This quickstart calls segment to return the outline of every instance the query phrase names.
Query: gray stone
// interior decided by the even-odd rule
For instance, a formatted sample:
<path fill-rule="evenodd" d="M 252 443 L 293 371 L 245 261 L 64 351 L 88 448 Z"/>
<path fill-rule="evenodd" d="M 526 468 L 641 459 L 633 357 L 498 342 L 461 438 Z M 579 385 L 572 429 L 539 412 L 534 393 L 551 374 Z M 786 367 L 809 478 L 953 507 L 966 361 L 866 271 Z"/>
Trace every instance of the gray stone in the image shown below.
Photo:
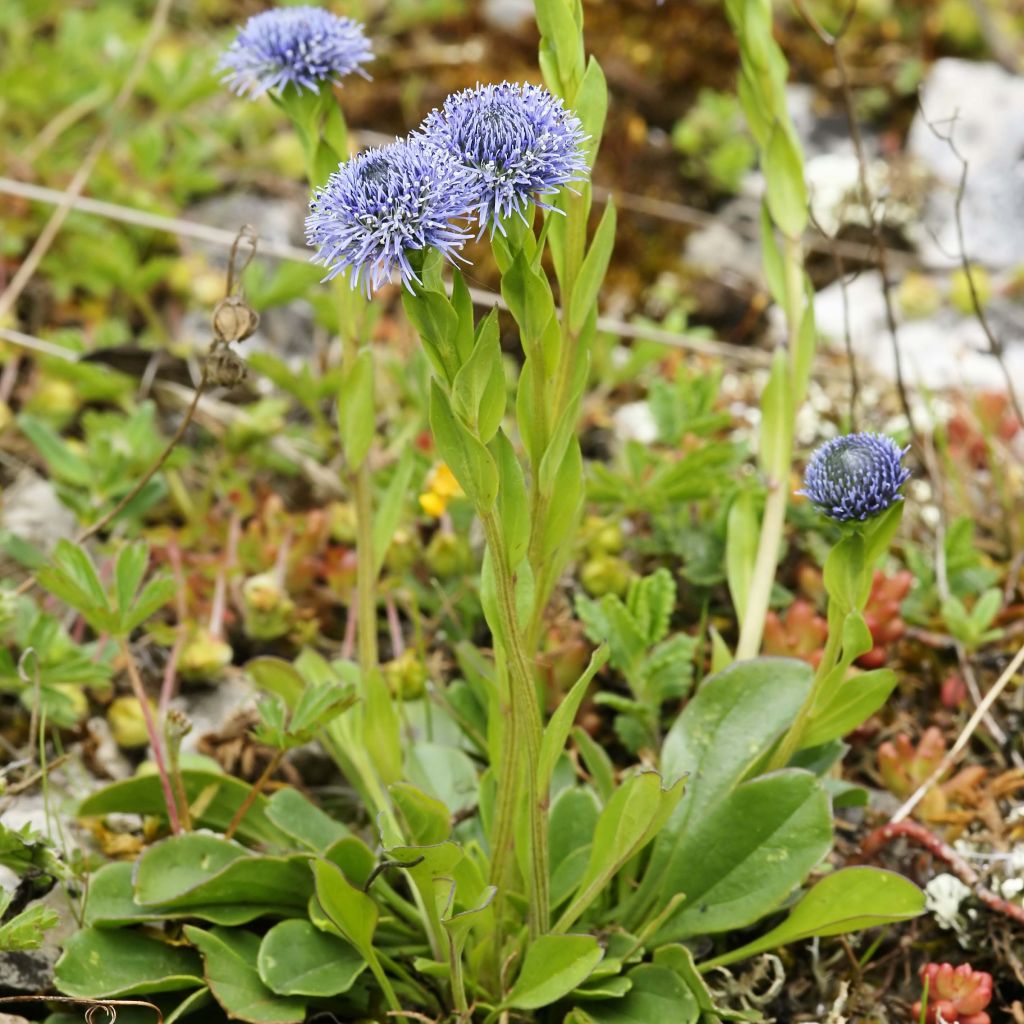
<path fill-rule="evenodd" d="M 256 688 L 246 676 L 239 672 L 232 672 L 225 675 L 214 687 L 199 691 L 193 691 L 172 701 L 172 705 L 186 714 L 192 724 L 192 729 L 182 740 L 182 752 L 196 753 L 199 740 L 204 734 L 216 732 L 238 712 L 248 707 L 254 707 L 257 694 Z"/>
<path fill-rule="evenodd" d="M 6 530 L 47 553 L 51 551 L 58 540 L 72 537 L 76 528 L 76 517 L 60 502 L 53 484 L 30 469 L 23 469 L 18 474 L 13 484 L 4 492 L 0 517 L 0 529 Z"/>
<path fill-rule="evenodd" d="M 235 232 L 246 224 L 252 225 L 257 231 L 261 241 L 304 246 L 304 228 L 306 209 L 304 200 L 275 198 L 247 192 L 233 192 L 203 200 L 188 208 L 184 214 L 186 218 L 203 224 Z M 199 241 L 190 241 L 192 245 L 205 254 L 212 265 L 227 267 L 229 250 L 220 245 Z"/>
<path fill-rule="evenodd" d="M 910 385 L 931 388 L 1005 390 L 1005 379 L 996 361 L 988 352 L 988 343 L 976 318 L 961 315 L 951 308 L 943 308 L 931 317 L 898 323 L 898 336 L 905 381 Z M 880 273 L 867 271 L 846 285 L 851 343 L 855 354 L 876 372 L 891 379 L 895 378 L 895 361 L 887 324 Z M 834 282 L 815 296 L 815 316 L 820 335 L 835 346 L 842 346 L 844 337 L 843 291 L 840 282 Z M 999 336 L 1020 335 L 1020 326 L 1014 323 L 1020 312 L 1011 303 L 995 300 L 987 310 L 990 323 Z M 1024 347 L 1008 345 L 1005 358 L 1013 380 L 1024 380 Z M 773 311 L 775 333 L 781 337 L 783 329 L 777 311 Z"/>
<path fill-rule="evenodd" d="M 0 991 L 29 994 L 40 994 L 52 990 L 54 986 L 54 967 L 61 953 L 63 945 L 78 928 L 70 905 L 68 893 L 59 883 L 40 899 L 30 902 L 27 907 L 42 906 L 50 908 L 57 914 L 59 921 L 55 927 L 46 931 L 39 949 L 0 953 Z"/>
<path fill-rule="evenodd" d="M 482 7 L 482 14 L 485 22 L 491 27 L 503 32 L 516 33 L 528 25 L 532 25 L 534 17 L 534 7 L 533 0 L 483 0 Z"/>
<path fill-rule="evenodd" d="M 947 58 L 935 62 L 922 91 L 921 106 L 908 135 L 908 153 L 934 177 L 918 245 L 928 263 L 951 266 L 960 260 L 954 215 L 955 197 L 962 165 L 948 143 L 937 136 L 929 125 L 952 138 L 969 168 L 962 209 L 966 252 L 971 260 L 1001 269 L 1024 263 L 1024 78 L 1012 75 L 995 64 Z"/>

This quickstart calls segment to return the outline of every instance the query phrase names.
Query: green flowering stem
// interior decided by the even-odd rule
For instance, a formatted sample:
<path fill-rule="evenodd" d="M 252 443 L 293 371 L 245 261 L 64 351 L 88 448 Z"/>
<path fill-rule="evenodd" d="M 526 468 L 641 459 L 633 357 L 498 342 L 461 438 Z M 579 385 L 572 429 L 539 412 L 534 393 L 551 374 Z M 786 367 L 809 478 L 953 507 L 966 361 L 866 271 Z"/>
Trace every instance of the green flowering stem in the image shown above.
<path fill-rule="evenodd" d="M 873 642 L 863 614 L 870 596 L 874 566 L 886 550 L 902 518 L 903 502 L 896 502 L 884 512 L 865 522 L 845 526 L 843 535 L 833 548 L 825 562 L 824 580 L 828 598 L 828 633 L 825 648 L 807 695 L 792 724 L 782 738 L 768 765 L 768 771 L 784 768 L 801 746 L 815 720 L 828 712 L 856 659 L 871 649 Z"/>
<path fill-rule="evenodd" d="M 530 911 L 530 934 L 534 937 L 547 932 L 549 923 L 549 883 L 546 802 L 539 793 L 535 767 L 539 761 L 542 731 L 541 715 L 532 673 L 518 619 L 514 579 L 498 519 L 492 511 L 481 511 L 480 516 L 494 572 L 497 610 L 509 680 L 511 715 L 505 729 L 492 846 L 492 882 L 500 887 L 507 879 L 509 855 L 514 845 L 516 817 L 522 809 L 521 791 L 526 804 L 529 838 L 529 867 L 527 883 Z"/>
<path fill-rule="evenodd" d="M 359 663 L 363 674 L 377 669 L 378 664 L 376 574 L 373 540 L 372 482 L 368 462 L 365 458 L 352 477 L 355 502 L 357 571 L 357 596 L 358 614 L 357 631 Z"/>

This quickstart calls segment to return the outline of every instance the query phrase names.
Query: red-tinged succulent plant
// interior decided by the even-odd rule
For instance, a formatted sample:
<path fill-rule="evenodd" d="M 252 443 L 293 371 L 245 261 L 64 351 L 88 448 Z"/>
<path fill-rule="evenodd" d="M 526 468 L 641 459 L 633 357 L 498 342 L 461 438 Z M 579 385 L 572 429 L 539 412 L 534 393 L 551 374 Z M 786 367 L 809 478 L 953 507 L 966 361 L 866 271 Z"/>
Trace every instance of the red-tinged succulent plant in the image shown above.
<path fill-rule="evenodd" d="M 960 675 L 953 673 L 944 679 L 940 687 L 940 699 L 943 706 L 951 710 L 955 710 L 962 706 L 967 699 L 968 693 L 966 683 Z"/>
<path fill-rule="evenodd" d="M 989 441 L 994 438 L 1004 442 L 1011 442 L 1022 428 L 1007 395 L 997 392 L 984 392 L 977 397 L 972 409 L 960 408 L 949 420 L 946 427 L 950 449 L 954 457 L 965 460 L 976 468 L 982 469 L 987 467 L 989 460 Z"/>
<path fill-rule="evenodd" d="M 922 736 L 916 747 L 905 733 L 897 735 L 894 740 L 881 744 L 878 751 L 878 768 L 886 788 L 897 797 L 904 798 L 911 794 L 927 779 L 940 763 L 946 751 L 946 740 L 938 727 L 929 727 Z M 931 788 L 919 805 L 920 814 L 925 818 L 931 818 L 942 813 L 946 806 L 946 796 L 940 788 Z"/>
<path fill-rule="evenodd" d="M 924 1003 L 924 1021 L 928 1024 L 937 1024 L 941 1021 L 947 1024 L 990 1024 L 990 1016 L 985 1010 L 991 1001 L 993 993 L 993 978 L 989 973 L 973 969 L 968 963 L 955 968 L 949 963 L 928 963 L 921 968 L 920 975 L 923 985 L 927 986 L 927 997 L 915 1003 L 911 1011 L 913 1021 L 921 1021 L 922 1007 Z"/>
<path fill-rule="evenodd" d="M 774 612 L 769 612 L 765 622 L 763 647 L 766 654 L 799 658 L 817 666 L 822 656 L 828 630 L 826 620 L 816 612 L 814 606 L 807 601 L 797 598 L 781 617 Z"/>
<path fill-rule="evenodd" d="M 859 658 L 857 663 L 862 667 L 870 669 L 882 667 L 888 659 L 888 647 L 901 638 L 907 627 L 900 613 L 901 603 L 907 595 L 913 583 L 913 574 L 906 570 L 902 570 L 889 577 L 876 569 L 873 579 L 872 588 L 864 614 L 865 619 L 874 641 L 874 647 Z"/>

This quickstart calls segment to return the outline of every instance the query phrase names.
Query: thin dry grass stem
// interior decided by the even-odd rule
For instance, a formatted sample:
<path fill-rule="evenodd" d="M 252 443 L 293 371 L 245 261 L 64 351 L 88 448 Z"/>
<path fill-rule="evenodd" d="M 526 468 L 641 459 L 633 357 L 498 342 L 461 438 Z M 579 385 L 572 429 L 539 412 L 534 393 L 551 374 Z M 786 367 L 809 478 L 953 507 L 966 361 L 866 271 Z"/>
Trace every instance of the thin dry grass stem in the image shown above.
<path fill-rule="evenodd" d="M 984 696 L 952 746 L 932 773 L 904 803 L 895 813 L 890 820 L 890 824 L 898 824 L 909 816 L 930 789 L 953 767 L 979 725 L 996 701 L 1024 664 L 1024 646 L 1022 646 L 995 683 Z"/>
<path fill-rule="evenodd" d="M 104 999 L 100 1000 L 54 995 L 27 995 L 13 996 L 0 994 L 0 1004 L 37 1002 L 82 1005 L 87 1007 L 84 1017 L 86 1024 L 113 1024 L 117 1019 L 117 1007 L 142 1007 L 152 1010 L 156 1016 L 156 1024 L 163 1024 L 164 1019 L 163 1014 L 158 1006 L 146 1000 L 128 999 Z M 101 1022 L 95 1015 L 100 1012 L 106 1013 L 106 1022 Z"/>
<path fill-rule="evenodd" d="M 176 687 L 178 661 L 187 641 L 188 631 L 186 599 L 187 588 L 182 563 L 181 551 L 177 541 L 172 540 L 167 546 L 167 553 L 177 587 L 175 602 L 177 625 L 175 637 L 164 671 L 158 708 L 161 716 L 165 716 Z"/>
<path fill-rule="evenodd" d="M 1024 412 L 1010 372 L 1005 360 L 1005 351 L 1001 339 L 993 332 L 979 298 L 973 272 L 967 252 L 963 225 L 962 210 L 969 170 L 969 163 L 959 150 L 953 135 L 957 116 L 955 112 L 949 123 L 949 129 L 944 134 L 931 119 L 930 121 L 919 101 L 918 109 L 929 131 L 938 139 L 946 144 L 961 168 L 954 204 L 954 222 L 957 236 L 958 258 L 967 282 L 975 316 L 988 342 L 990 354 L 997 362 L 1004 377 L 1007 393 L 1019 421 L 1024 425 Z"/>
<path fill-rule="evenodd" d="M 842 52 L 841 43 L 856 11 L 856 0 L 852 0 L 846 8 L 840 25 L 835 34 L 827 32 L 809 9 L 805 0 L 792 0 L 807 25 L 830 50 L 838 76 L 842 101 L 858 166 L 858 185 L 873 244 L 876 263 L 881 279 L 886 318 L 893 355 L 897 390 L 912 440 L 919 448 L 921 435 L 916 428 L 904 376 L 892 290 L 888 251 L 883 235 L 882 226 L 875 212 L 874 199 L 868 180 L 868 168 L 862 135 L 854 104 L 847 67 Z"/>
<path fill-rule="evenodd" d="M 598 329 L 623 338 L 650 340 L 663 345 L 744 364 L 766 366 L 770 363 L 770 353 L 724 341 L 625 322 L 614 317 L 602 316 L 598 318 Z M 229 231 L 177 218 L 166 217 L 103 201 L 80 197 L 73 202 L 74 209 L 109 219 L 225 247 L 232 245 L 235 235 Z M 0 338 L 30 350 L 66 359 L 73 358 L 68 351 L 25 333 L 0 328 Z M 0 192 L 49 203 L 59 202 L 64 193 L 0 177 Z M 261 242 L 261 254 L 276 259 L 309 263 L 309 251 L 298 247 L 274 242 Z M 499 293 L 470 287 L 471 300 L 479 307 L 508 309 Z"/>
<path fill-rule="evenodd" d="M 225 839 L 230 840 L 244 820 L 247 814 L 264 788 L 280 765 L 286 752 L 283 748 L 278 748 L 264 770 L 255 782 L 250 788 L 243 801 L 232 818 L 224 834 Z"/>
<path fill-rule="evenodd" d="M 140 707 L 166 805 L 170 827 L 173 834 L 180 834 L 182 828 L 176 800 L 171 783 L 164 751 L 164 745 L 140 674 L 128 640 L 122 637 L 120 641 L 120 647 L 133 693 Z"/>
<path fill-rule="evenodd" d="M 165 26 L 173 0 L 158 0 L 151 19 L 148 32 L 122 85 L 110 108 L 106 126 L 95 139 L 71 180 L 60 203 L 8 285 L 0 297 L 0 322 L 6 319 L 57 236 L 74 205 L 74 201 L 83 191 L 94 168 L 113 136 L 115 122 L 134 92 L 139 79 Z"/>
<path fill-rule="evenodd" d="M 833 245 L 831 252 L 841 290 L 843 312 L 844 344 L 850 371 L 849 409 L 849 432 L 858 432 L 858 417 L 857 412 L 860 390 L 860 383 L 856 357 L 853 347 L 851 329 L 849 300 L 845 266 L 842 255 L 837 246 Z M 811 213 L 811 221 L 825 237 L 824 232 Z M 834 237 L 829 240 L 835 242 Z"/>
<path fill-rule="evenodd" d="M 28 165 L 34 164 L 38 158 L 58 140 L 61 135 L 76 123 L 100 107 L 108 100 L 110 88 L 105 84 L 91 92 L 79 97 L 60 111 L 46 124 L 20 154 L 19 160 Z"/>

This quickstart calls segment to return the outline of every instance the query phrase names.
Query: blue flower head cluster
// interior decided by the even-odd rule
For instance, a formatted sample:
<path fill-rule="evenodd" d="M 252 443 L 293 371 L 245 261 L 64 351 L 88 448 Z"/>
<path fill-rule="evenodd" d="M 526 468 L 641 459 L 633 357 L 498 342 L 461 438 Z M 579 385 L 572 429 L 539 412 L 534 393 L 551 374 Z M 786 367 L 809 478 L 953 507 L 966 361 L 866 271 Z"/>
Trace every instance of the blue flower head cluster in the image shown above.
<path fill-rule="evenodd" d="M 585 180 L 588 168 L 581 144 L 586 140 L 579 119 L 564 108 L 562 100 L 541 87 L 529 84 L 504 82 L 497 85 L 480 85 L 449 96 L 441 108 L 431 112 L 420 126 L 418 135 L 451 155 L 473 172 L 475 195 L 470 212 L 477 218 L 482 232 L 488 223 L 502 231 L 501 221 L 516 212 L 521 218 L 530 201 L 546 209 L 551 208 L 538 197 L 555 195 L 564 184 Z"/>
<path fill-rule="evenodd" d="M 372 53 L 362 25 L 351 19 L 337 16 L 321 8 L 310 6 L 299 6 L 271 10 L 251 17 L 218 62 L 218 70 L 226 72 L 225 80 L 237 94 L 257 97 L 269 91 L 282 91 L 290 85 L 298 90 L 307 89 L 316 93 L 324 83 L 335 83 L 352 72 L 365 73 L 360 66 L 372 58 Z"/>
<path fill-rule="evenodd" d="M 899 491 L 910 475 L 910 471 L 902 466 L 902 458 L 910 448 L 901 449 L 890 437 L 871 433 L 854 433 L 833 439 L 820 446 L 813 454 L 807 468 L 804 487 L 799 493 L 805 495 L 827 516 L 839 522 L 862 521 L 877 515 L 903 499 Z"/>
<path fill-rule="evenodd" d="M 477 219 L 482 233 L 488 223 L 502 231 L 501 220 L 516 212 L 525 219 L 527 204 L 556 193 L 563 185 L 584 179 L 587 171 L 580 123 L 550 92 L 530 84 L 506 83 L 479 87 L 450 96 L 442 108 L 431 113 L 417 132 L 391 145 L 362 153 L 343 163 L 314 194 L 306 224 L 307 242 L 319 250 L 314 259 L 328 267 L 327 280 L 351 267 L 353 287 L 360 282 L 367 292 L 381 288 L 397 270 L 409 290 L 419 279 L 408 254 L 432 247 L 452 261 L 469 238 L 468 223 Z"/>
<path fill-rule="evenodd" d="M 410 252 L 434 248 L 451 261 L 470 235 L 454 221 L 464 218 L 473 198 L 471 173 L 450 156 L 420 139 L 412 138 L 363 152 L 343 163 L 312 196 L 306 224 L 307 243 L 319 249 L 314 259 L 329 268 L 325 281 L 352 267 L 352 287 L 361 283 L 367 293 L 389 282 L 396 268 L 407 288 L 420 281 L 409 257 Z"/>

